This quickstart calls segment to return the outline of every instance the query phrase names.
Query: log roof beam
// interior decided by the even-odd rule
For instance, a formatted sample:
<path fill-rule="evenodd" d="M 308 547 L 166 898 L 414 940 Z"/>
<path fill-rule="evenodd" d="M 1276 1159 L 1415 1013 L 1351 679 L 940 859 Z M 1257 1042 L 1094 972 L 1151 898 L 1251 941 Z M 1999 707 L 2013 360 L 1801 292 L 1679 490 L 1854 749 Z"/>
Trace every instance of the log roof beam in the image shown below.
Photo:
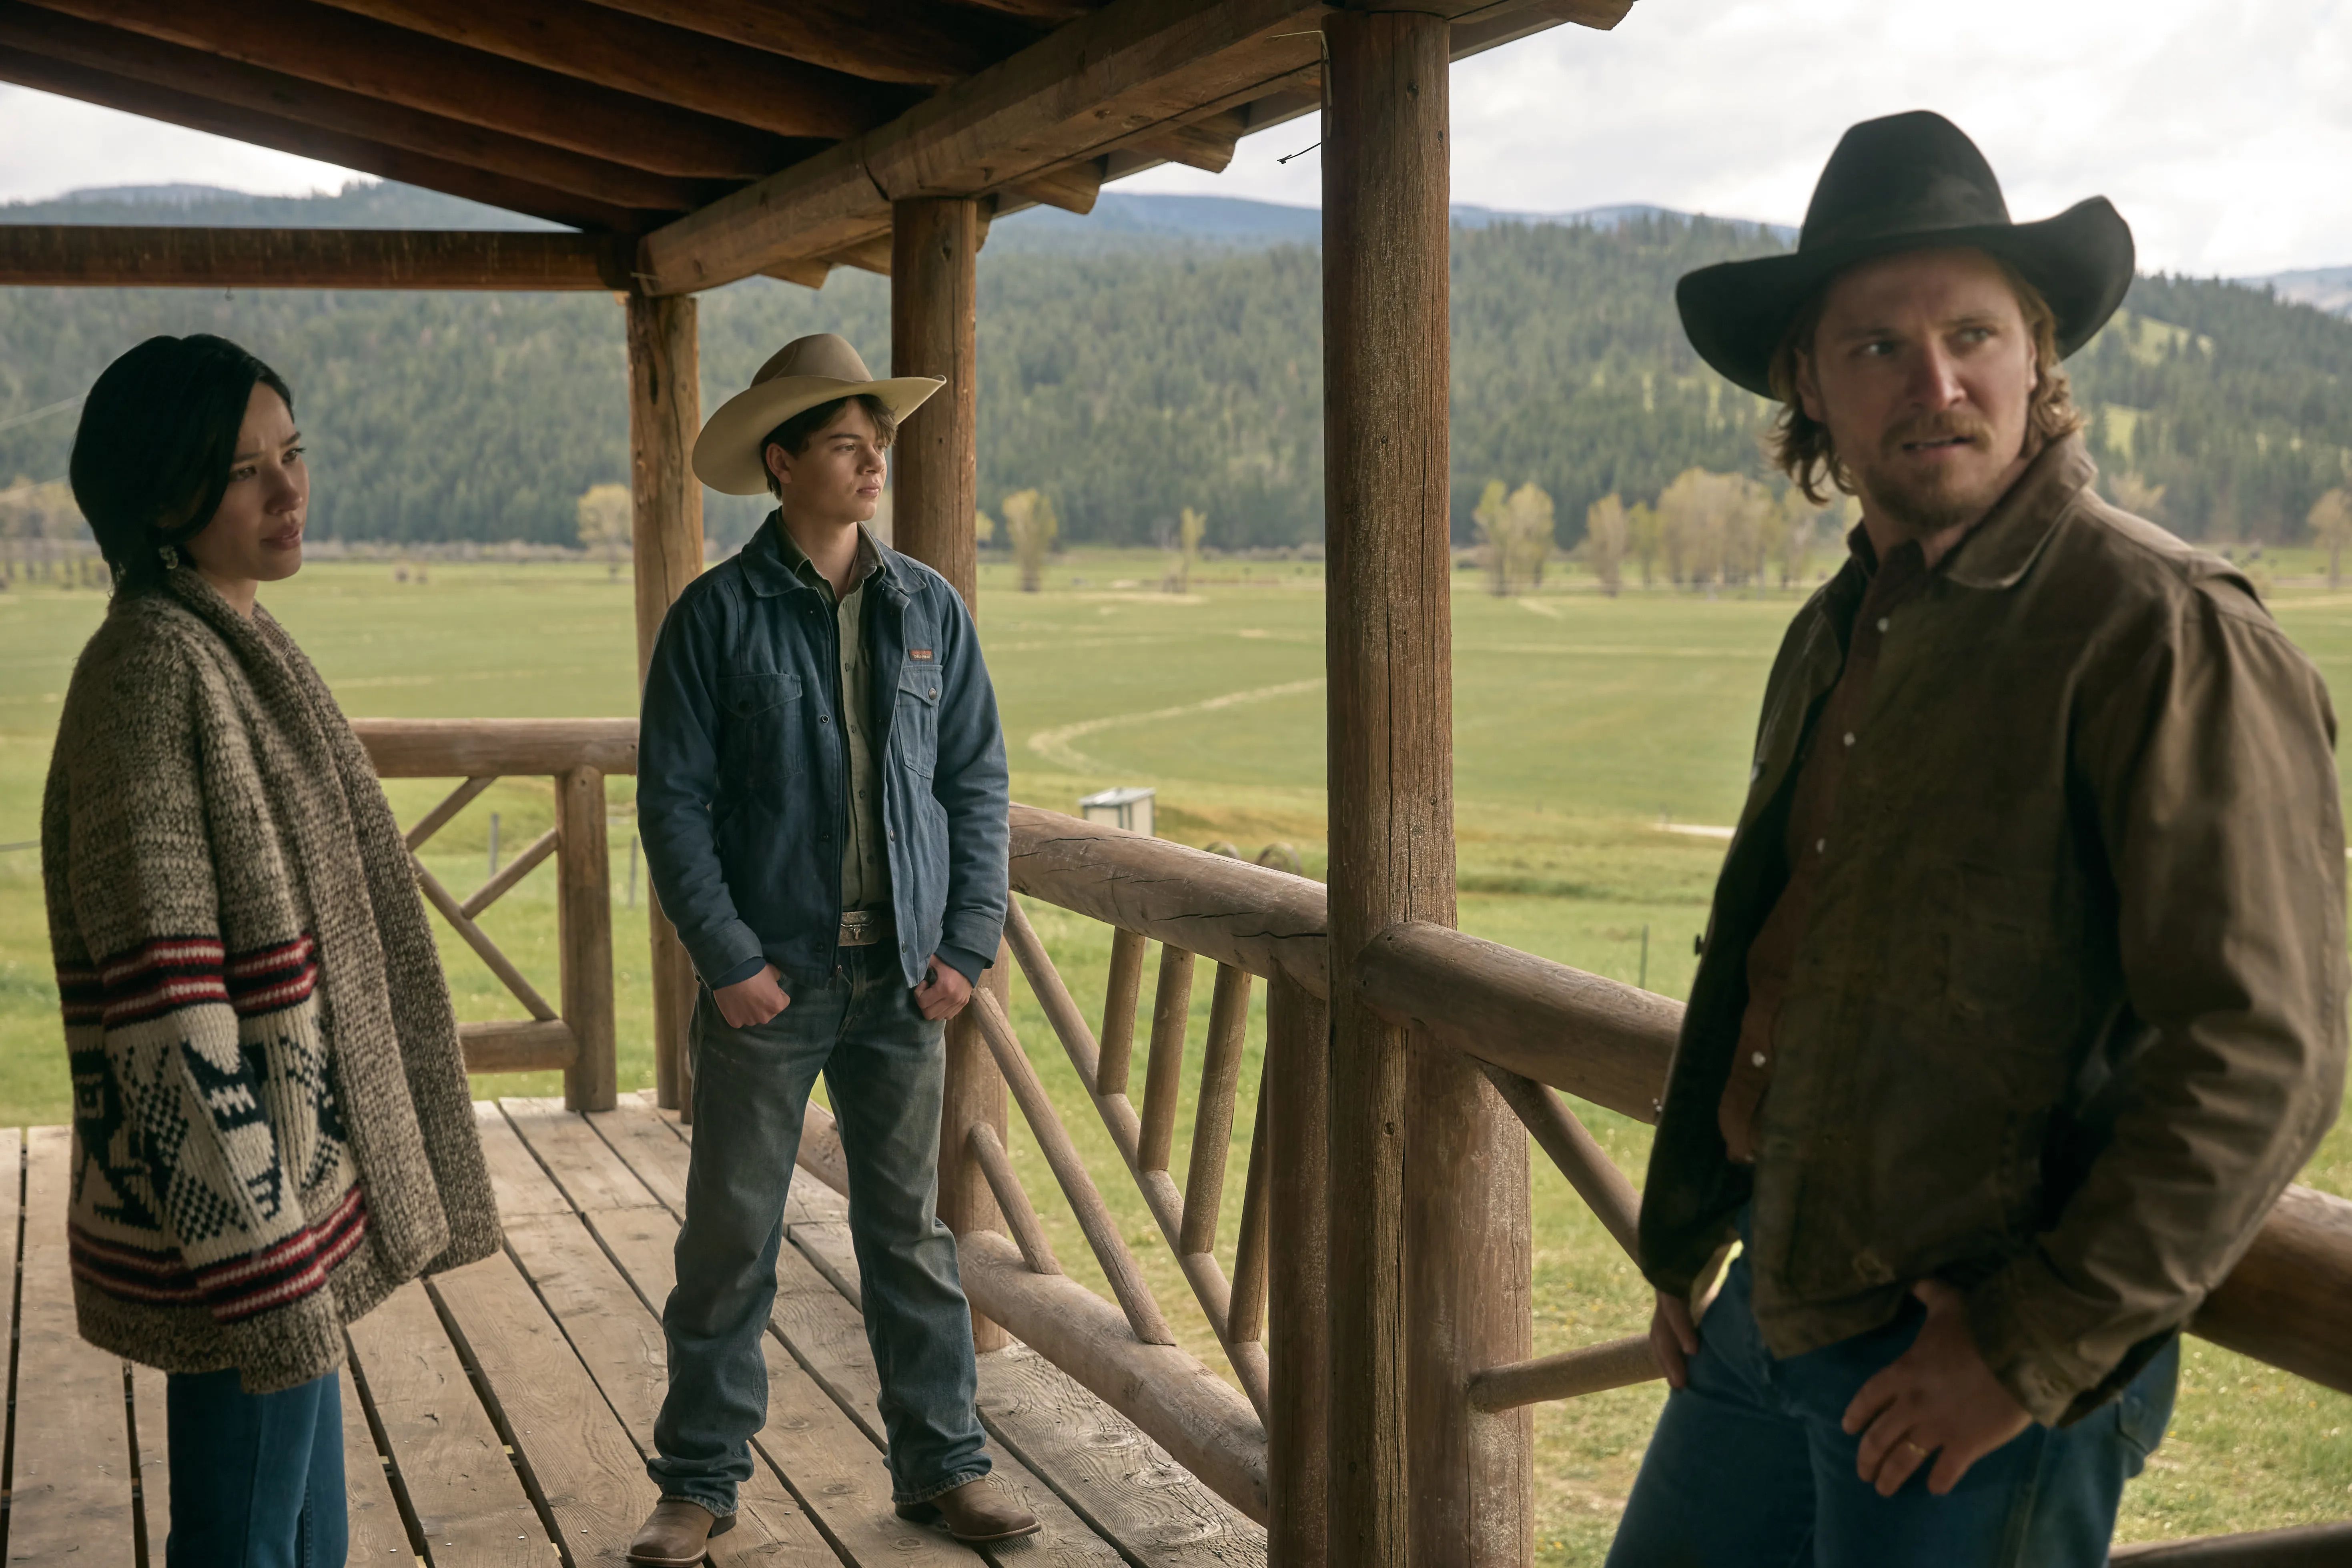
<path fill-rule="evenodd" d="M 0 45 L 0 79 L 28 88 L 300 156 L 575 227 L 627 233 L 646 229 L 665 214 L 617 205 L 467 164 L 274 115 L 223 104 L 205 95 L 167 88 Z"/>
<path fill-rule="evenodd" d="M 629 237 L 542 231 L 234 228 L 115 226 L 0 225 L 0 286 L 48 286 L 555 290 L 626 290 Z"/>
<path fill-rule="evenodd" d="M 1031 199 L 1024 184 L 1083 160 L 1104 158 L 1105 177 L 1118 177 L 1172 153 L 1207 163 L 1231 152 L 1220 140 L 1311 109 L 1319 84 L 1321 0 L 1117 0 L 1067 22 L 1024 51 L 948 88 L 894 120 L 646 235 L 636 269 L 652 293 L 697 291 L 795 260 L 841 257 L 887 232 L 892 202 L 919 196 L 1003 194 L 1010 203 Z M 1631 0 L 1431 0 L 1452 18 L 1457 54 L 1568 21 L 1606 28 L 1630 9 Z"/>
<path fill-rule="evenodd" d="M 604 205 L 674 214 L 687 212 L 724 193 L 724 184 L 677 179 L 373 99 L 10 0 L 0 0 L 0 46 L 248 110 L 467 165 Z"/>
<path fill-rule="evenodd" d="M 1067 23 L 1023 52 L 946 89 L 892 121 L 649 234 L 638 263 L 650 291 L 681 292 L 716 286 L 790 258 L 832 255 L 887 230 L 892 201 L 924 195 L 967 195 L 994 191 L 1097 152 L 1126 136 L 1181 116 L 1200 104 L 1291 73 L 1319 59 L 1316 24 L 1325 8 L 1315 0 L 1115 0 L 1102 10 Z"/>
<path fill-rule="evenodd" d="M 939 87 L 968 76 L 1034 42 L 1043 30 L 1041 25 L 999 13 L 952 5 L 901 1 L 883 10 L 863 0 L 802 0 L 784 5 L 770 0 L 595 0 L 608 9 L 698 32 L 728 43 L 779 55 L 874 81 Z"/>
<path fill-rule="evenodd" d="M 236 5 L 189 5 L 182 0 L 37 0 L 50 9 L 372 98 L 654 172 L 685 178 L 753 179 L 791 163 L 804 150 L 778 136 L 361 18 L 305 0 L 242 0 Z M 814 105 L 804 134 L 822 139 L 851 134 L 859 123 Z"/>
<path fill-rule="evenodd" d="M 747 50 L 698 32 L 617 11 L 588 11 L 572 0 L 322 0 L 335 9 L 442 42 L 783 136 L 838 136 L 878 123 L 907 108 L 919 95 L 765 51 Z"/>

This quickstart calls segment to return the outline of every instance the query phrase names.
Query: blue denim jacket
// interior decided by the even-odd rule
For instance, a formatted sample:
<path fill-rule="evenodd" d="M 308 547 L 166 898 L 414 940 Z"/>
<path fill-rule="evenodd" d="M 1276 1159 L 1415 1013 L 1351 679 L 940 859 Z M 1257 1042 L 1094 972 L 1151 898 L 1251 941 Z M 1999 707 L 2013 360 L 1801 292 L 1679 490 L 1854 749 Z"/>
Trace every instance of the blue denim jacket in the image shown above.
<path fill-rule="evenodd" d="M 666 616 L 646 678 L 638 758 L 638 824 L 655 890 L 706 984 L 731 984 L 765 959 L 780 970 L 787 993 L 831 973 L 839 928 L 843 837 L 849 829 L 847 762 L 836 709 L 838 625 L 821 595 L 785 565 L 773 512 L 743 550 L 691 583 Z M 884 785 L 883 811 L 900 966 L 911 988 L 932 955 L 972 979 L 994 959 L 1006 910 L 1009 784 L 1001 726 L 973 624 L 961 597 L 938 573 L 879 543 L 866 626 L 876 710 L 869 717 Z"/>

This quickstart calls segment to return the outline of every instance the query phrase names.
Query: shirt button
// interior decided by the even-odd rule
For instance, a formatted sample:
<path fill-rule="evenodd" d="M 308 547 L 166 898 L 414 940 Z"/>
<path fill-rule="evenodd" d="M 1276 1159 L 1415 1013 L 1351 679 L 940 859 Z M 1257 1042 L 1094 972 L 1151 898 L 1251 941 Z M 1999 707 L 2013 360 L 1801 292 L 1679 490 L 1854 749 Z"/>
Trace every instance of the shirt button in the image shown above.
<path fill-rule="evenodd" d="M 1876 624 L 1877 630 L 1883 634 L 1889 630 L 1890 621 L 1889 617 L 1881 617 Z"/>
<path fill-rule="evenodd" d="M 1767 1058 L 1765 1054 L 1759 1051 L 1751 1054 L 1751 1059 L 1752 1065 L 1760 1068 L 1766 1064 Z"/>
<path fill-rule="evenodd" d="M 820 715 L 820 725 L 829 725 L 830 720 L 828 715 Z"/>
<path fill-rule="evenodd" d="M 1843 736 L 1843 744 L 1848 747 L 1852 747 L 1855 742 L 1856 738 L 1853 732 L 1848 731 Z"/>
<path fill-rule="evenodd" d="M 1816 849 L 1818 853 L 1825 853 L 1826 849 L 1826 838 L 1817 839 Z"/>

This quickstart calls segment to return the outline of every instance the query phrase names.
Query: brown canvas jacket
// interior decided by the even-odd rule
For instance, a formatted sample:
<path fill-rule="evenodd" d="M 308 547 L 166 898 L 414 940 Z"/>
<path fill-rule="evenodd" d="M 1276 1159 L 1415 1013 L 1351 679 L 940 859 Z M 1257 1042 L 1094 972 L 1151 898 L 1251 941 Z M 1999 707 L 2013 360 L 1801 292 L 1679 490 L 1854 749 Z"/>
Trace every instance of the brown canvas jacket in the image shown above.
<path fill-rule="evenodd" d="M 1810 601 L 1790 626 L 1766 689 L 1748 800 L 1722 873 L 1654 1146 L 1640 1223 L 1645 1273 L 1662 1289 L 1687 1292 L 1751 1197 L 1755 1312 L 1773 1353 L 1790 1356 L 1884 1324 L 1917 1279 L 1939 1277 L 1966 1290 L 1977 1341 L 1995 1375 L 2042 1422 L 2074 1419 L 2116 1391 L 2223 1278 L 2332 1120 L 2341 1100 L 2346 1050 L 2345 856 L 2329 700 L 2318 675 L 2231 567 L 2100 500 L 2079 440 L 2053 444 L 1943 564 L 1925 596 L 1894 612 L 1838 799 L 1809 923 L 1779 1016 L 1777 1060 L 1750 1169 L 1727 1160 L 1717 1115 L 1746 1002 L 1746 952 L 1787 876 L 1783 842 L 1790 784 L 1807 724 L 1837 679 L 1864 578 L 1853 562 Z"/>

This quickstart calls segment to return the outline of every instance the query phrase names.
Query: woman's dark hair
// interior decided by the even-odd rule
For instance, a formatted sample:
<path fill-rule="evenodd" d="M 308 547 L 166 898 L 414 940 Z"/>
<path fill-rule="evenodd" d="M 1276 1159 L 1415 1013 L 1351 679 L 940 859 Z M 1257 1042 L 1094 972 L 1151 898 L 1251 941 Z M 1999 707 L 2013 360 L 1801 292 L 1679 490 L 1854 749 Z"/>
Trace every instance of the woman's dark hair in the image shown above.
<path fill-rule="evenodd" d="M 120 356 L 98 377 L 84 404 L 68 466 L 72 491 L 120 587 L 150 586 L 164 574 L 161 547 L 184 545 L 209 525 L 226 492 L 239 434 L 254 386 L 266 384 L 293 409 L 293 397 L 284 379 L 260 360 L 235 342 L 210 334 L 152 337 Z"/>
<path fill-rule="evenodd" d="M 783 421 L 762 439 L 760 449 L 764 470 L 766 447 L 779 445 L 794 457 L 804 453 L 814 435 L 824 427 L 852 401 L 864 409 L 876 427 L 879 446 L 887 448 L 894 443 L 898 418 L 881 398 L 871 394 L 859 394 L 818 404 Z M 772 471 L 765 474 L 771 496 L 781 496 L 780 487 Z"/>

